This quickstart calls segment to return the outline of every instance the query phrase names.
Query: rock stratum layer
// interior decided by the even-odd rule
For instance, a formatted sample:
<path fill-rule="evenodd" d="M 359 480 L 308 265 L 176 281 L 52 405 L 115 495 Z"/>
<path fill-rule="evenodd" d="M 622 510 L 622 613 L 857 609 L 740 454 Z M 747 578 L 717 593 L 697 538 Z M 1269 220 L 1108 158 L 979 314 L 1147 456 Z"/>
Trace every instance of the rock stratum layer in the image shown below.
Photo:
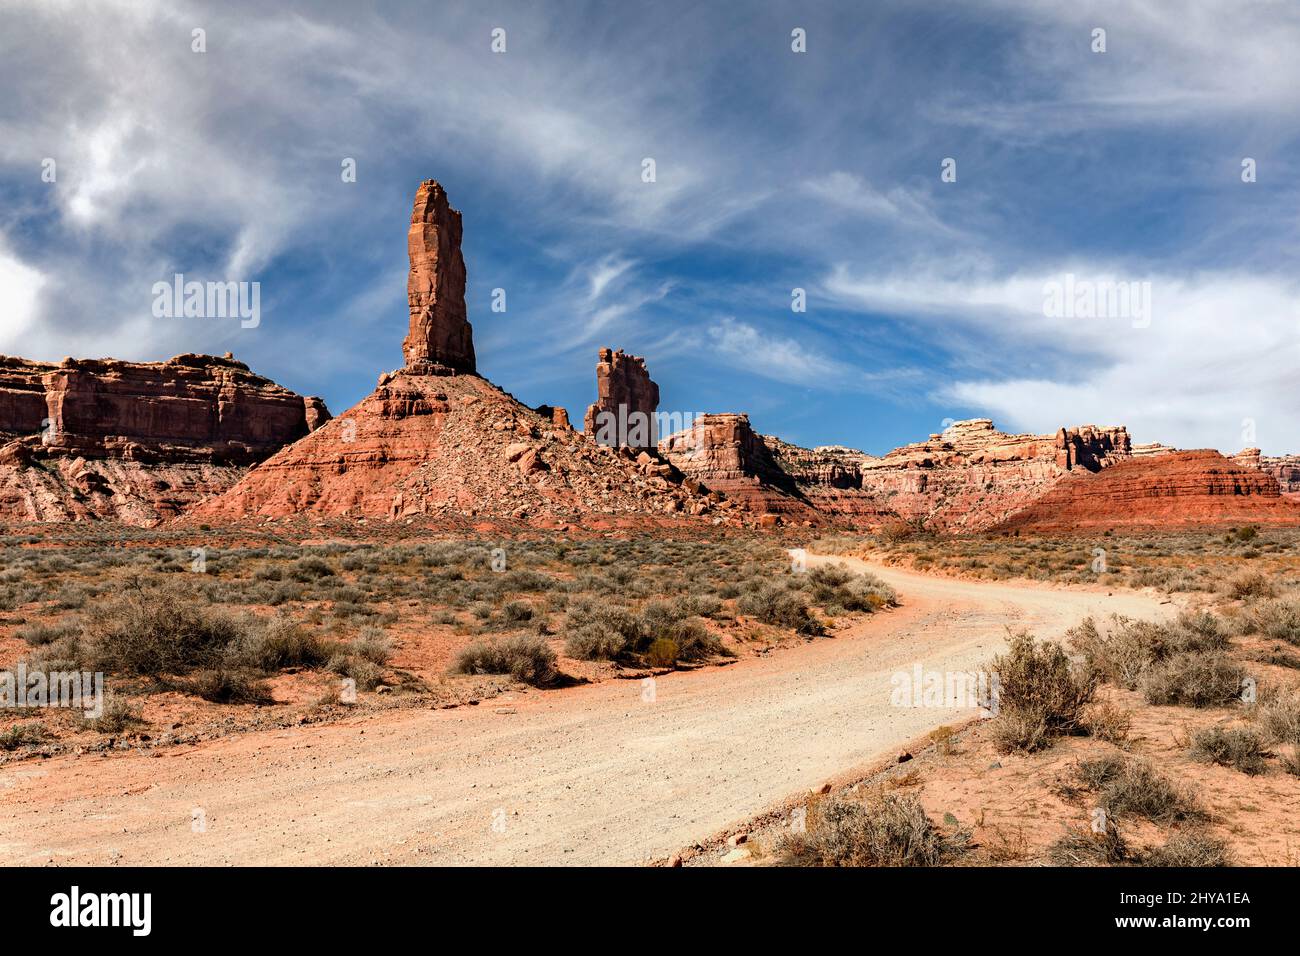
<path fill-rule="evenodd" d="M 56 365 L 0 356 L 0 517 L 21 521 L 61 521 L 102 518 L 146 525 L 180 514 L 200 499 L 231 487 L 249 468 L 330 419 L 321 400 L 297 394 L 255 374 L 235 359 L 186 354 L 158 363 L 66 359 Z"/>
<path fill-rule="evenodd" d="M 1237 463 L 1212 450 L 1175 451 L 1149 460 L 1134 457 L 1096 475 L 1071 475 L 1038 500 L 998 526 L 998 530 L 1025 530 L 1059 532 L 1086 529 L 1213 526 L 1250 523 L 1277 525 L 1300 525 L 1300 507 L 1284 498 L 1274 476 Z"/>
<path fill-rule="evenodd" d="M 417 189 L 408 237 L 409 271 L 408 275 L 409 329 L 403 347 L 407 368 L 429 364 L 467 373 L 476 372 L 476 359 L 465 302 L 466 268 L 461 250 L 462 232 L 462 215 L 451 207 L 441 184 L 427 179 Z"/>

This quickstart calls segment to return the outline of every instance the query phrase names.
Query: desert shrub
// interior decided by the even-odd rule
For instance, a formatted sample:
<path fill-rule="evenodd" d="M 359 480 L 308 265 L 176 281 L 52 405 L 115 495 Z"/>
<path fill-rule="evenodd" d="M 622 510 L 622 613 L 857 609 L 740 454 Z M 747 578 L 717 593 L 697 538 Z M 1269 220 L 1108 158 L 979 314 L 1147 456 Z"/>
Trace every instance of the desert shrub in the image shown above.
<path fill-rule="evenodd" d="M 1168 658 L 1150 667 L 1145 673 L 1139 686 L 1148 703 L 1159 705 L 1181 705 L 1201 708 L 1228 705 L 1236 701 L 1241 691 L 1245 670 L 1222 652 L 1196 652 Z"/>
<path fill-rule="evenodd" d="M 86 724 L 96 732 L 108 734 L 120 734 L 130 726 L 144 723 L 139 709 L 125 698 L 116 694 L 109 694 L 104 697 L 102 713 L 97 717 L 86 718 Z"/>
<path fill-rule="evenodd" d="M 1140 816 L 1159 823 L 1200 819 L 1204 816 L 1191 792 L 1182 789 L 1158 772 L 1148 761 L 1122 758 L 1109 755 L 1098 759 L 1081 761 L 1076 769 L 1076 778 L 1082 786 L 1097 793 L 1101 804 L 1111 817 Z"/>
<path fill-rule="evenodd" d="M 1099 630 L 1094 619 L 1090 617 L 1066 633 L 1072 647 L 1082 655 L 1089 666 L 1102 678 L 1126 689 L 1135 689 L 1143 671 L 1148 667 L 1152 659 L 1152 647 L 1160 626 L 1145 622 L 1118 619 L 1113 629 L 1105 633 Z"/>
<path fill-rule="evenodd" d="M 80 634 L 80 622 L 72 620 L 51 625 L 39 624 L 33 624 L 20 627 L 16 630 L 16 636 L 31 646 L 36 647 L 44 646 Z"/>
<path fill-rule="evenodd" d="M 14 724 L 0 732 L 0 750 L 7 751 L 12 751 L 24 746 L 40 744 L 48 735 L 43 725 L 39 723 Z"/>
<path fill-rule="evenodd" d="M 251 671 L 222 667 L 202 669 L 194 673 L 185 686 L 188 691 L 210 702 L 225 704 L 268 704 L 273 702 L 269 687 Z"/>
<path fill-rule="evenodd" d="M 515 623 L 522 623 L 531 620 L 535 613 L 532 605 L 528 601 L 509 601 L 501 609 L 506 622 Z"/>
<path fill-rule="evenodd" d="M 714 656 L 728 653 L 719 638 L 707 629 L 703 623 L 696 619 L 686 619 L 678 622 L 665 632 L 665 638 L 676 646 L 676 659 L 688 661 L 702 660 Z"/>
<path fill-rule="evenodd" d="M 1033 751 L 1048 745 L 1053 737 L 1079 732 L 1085 706 L 1091 701 L 1095 690 L 1095 680 L 1073 664 L 1060 646 L 1052 642 L 1036 643 L 1027 632 L 1012 634 L 1009 651 L 994 659 L 992 666 L 998 685 L 997 711 L 992 730 L 995 739 L 1002 751 L 1020 750 Z"/>
<path fill-rule="evenodd" d="M 1084 732 L 1089 736 L 1123 747 L 1127 745 L 1131 726 L 1131 713 L 1107 701 L 1091 703 L 1085 710 L 1081 725 Z"/>
<path fill-rule="evenodd" d="M 1095 832 L 1089 828 L 1067 827 L 1067 833 L 1048 847 L 1048 857 L 1052 864 L 1058 866 L 1109 866 L 1126 864 L 1133 859 L 1133 853 L 1115 822 L 1109 821 L 1102 832 Z"/>
<path fill-rule="evenodd" d="M 266 672 L 273 672 L 289 667 L 301 667 L 316 668 L 324 665 L 335 651 L 335 647 L 288 618 L 275 618 L 254 629 L 247 630 L 230 648 L 226 656 L 227 663 L 235 667 L 252 668 Z"/>
<path fill-rule="evenodd" d="M 291 578 L 302 583 L 308 583 L 329 577 L 335 576 L 335 571 L 329 563 L 320 557 L 312 556 L 304 556 L 292 564 L 288 569 Z"/>
<path fill-rule="evenodd" d="M 353 680 L 358 690 L 372 690 L 383 683 L 384 670 L 381 666 L 363 657 L 341 651 L 331 657 L 326 666 L 328 670 L 342 677 Z"/>
<path fill-rule="evenodd" d="M 464 648 L 457 654 L 451 669 L 457 674 L 509 674 L 519 680 L 534 686 L 545 686 L 553 683 L 557 676 L 555 653 L 541 637 L 529 635 L 513 635 L 494 641 L 478 641 Z"/>
<path fill-rule="evenodd" d="M 659 638 L 651 642 L 646 651 L 646 660 L 652 667 L 671 667 L 676 665 L 679 655 L 679 649 L 677 644 L 669 638 Z"/>
<path fill-rule="evenodd" d="M 1100 631 L 1094 619 L 1088 618 L 1067 633 L 1071 646 L 1082 655 L 1089 666 L 1103 679 L 1130 690 L 1137 689 L 1143 677 L 1155 664 L 1188 654 L 1223 650 L 1229 645 L 1229 636 L 1217 618 L 1209 613 L 1183 612 L 1174 622 L 1151 622 L 1117 618 L 1108 632 Z"/>
<path fill-rule="evenodd" d="M 1281 760 L 1281 764 L 1284 771 L 1293 776 L 1300 777 L 1300 746 L 1292 748 L 1289 752 L 1283 754 Z"/>
<path fill-rule="evenodd" d="M 1226 583 L 1225 592 L 1232 599 L 1242 600 L 1270 598 L 1276 595 L 1276 589 L 1271 579 L 1259 571 L 1246 571 L 1235 576 Z"/>
<path fill-rule="evenodd" d="M 1141 857 L 1140 862 L 1142 866 L 1187 868 L 1196 867 L 1222 867 L 1234 864 L 1226 842 L 1203 833 L 1192 832 L 1172 835 L 1163 846 L 1150 850 Z"/>
<path fill-rule="evenodd" d="M 828 564 L 815 567 L 807 573 L 807 581 L 814 601 L 828 608 L 870 612 L 882 606 L 893 606 L 897 604 L 897 595 L 895 590 L 871 573 L 856 574 L 842 564 Z"/>
<path fill-rule="evenodd" d="M 624 648 L 635 651 L 647 637 L 642 617 L 625 607 L 600 602 L 585 598 L 574 602 L 567 611 L 566 628 L 571 632 L 583 629 L 588 625 L 593 625 L 623 638 Z"/>
<path fill-rule="evenodd" d="M 393 647 L 390 639 L 385 632 L 376 627 L 365 627 L 361 632 L 357 640 L 352 643 L 351 648 L 352 652 L 359 657 L 373 664 L 383 666 L 391 658 Z"/>
<path fill-rule="evenodd" d="M 937 866 L 950 861 L 964 852 L 969 834 L 963 831 L 947 837 L 931 823 L 919 801 L 915 797 L 886 794 L 873 796 L 864 803 L 833 796 L 812 806 L 805 832 L 784 834 L 776 849 L 777 862 L 783 865 L 840 867 L 859 866 L 897 867 Z"/>
<path fill-rule="evenodd" d="M 549 591 L 557 587 L 558 581 L 550 575 L 530 569 L 511 569 L 502 576 L 502 586 L 509 591 L 536 592 Z"/>
<path fill-rule="evenodd" d="M 737 607 L 740 612 L 751 616 L 764 623 L 789 628 L 800 634 L 815 636 L 824 633 L 822 625 L 811 616 L 806 600 L 801 594 L 781 586 L 764 583 L 759 589 L 742 594 L 737 601 Z"/>
<path fill-rule="evenodd" d="M 1234 768 L 1249 775 L 1257 775 L 1263 773 L 1266 767 L 1264 742 L 1256 732 L 1245 728 L 1226 728 L 1215 726 L 1198 731 L 1193 738 L 1190 755 L 1194 760 Z"/>
<path fill-rule="evenodd" d="M 1267 691 L 1261 694 L 1260 699 L 1247 710 L 1247 715 L 1256 721 L 1266 738 L 1274 743 L 1287 743 L 1300 745 L 1300 693 L 1294 692 Z"/>
<path fill-rule="evenodd" d="M 1272 639 L 1283 640 L 1294 645 L 1300 645 L 1300 601 L 1285 598 L 1258 603 L 1251 607 L 1246 614 L 1246 621 L 1250 629 Z"/>
<path fill-rule="evenodd" d="M 570 657 L 585 660 L 612 660 L 618 658 L 623 652 L 627 641 L 620 632 L 592 621 L 566 633 L 565 654 Z"/>
<path fill-rule="evenodd" d="M 192 592 L 173 584 L 154 587 L 133 586 L 117 597 L 92 606 L 83 621 L 82 638 L 94 669 L 150 676 L 185 673 L 191 669 L 216 665 L 229 646 L 245 636 L 249 624 L 200 603 Z"/>

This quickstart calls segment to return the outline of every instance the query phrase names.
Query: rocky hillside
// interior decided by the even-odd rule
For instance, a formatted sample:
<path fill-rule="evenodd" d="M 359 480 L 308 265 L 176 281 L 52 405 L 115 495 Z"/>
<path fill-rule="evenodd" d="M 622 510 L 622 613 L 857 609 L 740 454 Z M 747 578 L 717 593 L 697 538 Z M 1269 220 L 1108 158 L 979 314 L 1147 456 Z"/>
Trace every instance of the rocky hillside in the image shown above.
<path fill-rule="evenodd" d="M 179 514 L 203 498 L 231 487 L 247 469 L 330 419 L 322 401 L 301 396 L 253 373 L 234 358 L 185 354 L 157 363 L 65 359 L 56 365 L 0 356 L 0 517 L 13 521 L 58 521 L 110 518 L 144 526 Z"/>
<path fill-rule="evenodd" d="M 256 467 L 227 492 L 195 509 L 193 519 L 232 521 L 250 517 L 284 517 L 302 513 L 387 519 L 422 517 L 503 519 L 545 527 L 580 522 L 589 526 L 686 515 L 726 518 L 730 504 L 689 481 L 656 453 L 624 442 L 605 445 L 571 428 L 564 408 L 529 408 L 473 372 L 474 350 L 464 302 L 466 274 L 460 252 L 461 215 L 450 207 L 439 184 L 427 180 L 418 190 L 409 238 L 411 316 L 404 348 L 407 366 L 380 376 L 376 391 L 335 420 Z M 641 360 L 605 349 L 598 365 L 601 403 L 633 403 L 639 411 L 653 413 L 658 394 Z"/>

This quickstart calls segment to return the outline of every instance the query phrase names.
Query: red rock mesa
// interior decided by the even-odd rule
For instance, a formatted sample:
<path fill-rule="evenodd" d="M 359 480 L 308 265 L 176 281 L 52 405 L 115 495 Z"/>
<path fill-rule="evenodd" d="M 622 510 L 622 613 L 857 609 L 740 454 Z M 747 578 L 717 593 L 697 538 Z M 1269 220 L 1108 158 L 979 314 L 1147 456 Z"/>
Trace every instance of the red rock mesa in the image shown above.
<path fill-rule="evenodd" d="M 301 396 L 253 373 L 234 358 L 185 354 L 160 363 L 67 359 L 56 365 L 0 356 L 0 516 L 14 520 L 58 521 L 109 517 L 144 526 L 178 514 L 203 497 L 230 488 L 249 467 L 328 421 L 329 413 L 319 398 Z"/>

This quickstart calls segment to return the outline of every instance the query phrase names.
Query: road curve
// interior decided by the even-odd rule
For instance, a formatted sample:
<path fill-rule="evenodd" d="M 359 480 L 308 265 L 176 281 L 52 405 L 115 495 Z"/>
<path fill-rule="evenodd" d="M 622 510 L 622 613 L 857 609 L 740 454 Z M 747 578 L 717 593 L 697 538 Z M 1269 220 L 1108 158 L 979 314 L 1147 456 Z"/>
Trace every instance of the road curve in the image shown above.
<path fill-rule="evenodd" d="M 905 606 L 871 616 L 845 634 L 730 665 L 657 678 L 652 701 L 638 681 L 613 681 L 451 710 L 389 712 L 331 725 L 253 733 L 150 755 L 72 756 L 13 764 L 0 771 L 0 858 L 10 864 L 632 864 L 664 856 L 854 767 L 865 765 L 930 729 L 963 717 L 968 711 L 898 708 L 889 705 L 890 677 L 919 663 L 926 669 L 970 671 L 1003 646 L 1007 627 L 1027 627 L 1041 637 L 1057 636 L 1086 615 L 1116 613 L 1155 619 L 1173 610 L 1153 594 L 953 580 L 849 561 L 874 571 L 899 590 Z M 205 828 L 191 824 L 200 809 Z"/>

